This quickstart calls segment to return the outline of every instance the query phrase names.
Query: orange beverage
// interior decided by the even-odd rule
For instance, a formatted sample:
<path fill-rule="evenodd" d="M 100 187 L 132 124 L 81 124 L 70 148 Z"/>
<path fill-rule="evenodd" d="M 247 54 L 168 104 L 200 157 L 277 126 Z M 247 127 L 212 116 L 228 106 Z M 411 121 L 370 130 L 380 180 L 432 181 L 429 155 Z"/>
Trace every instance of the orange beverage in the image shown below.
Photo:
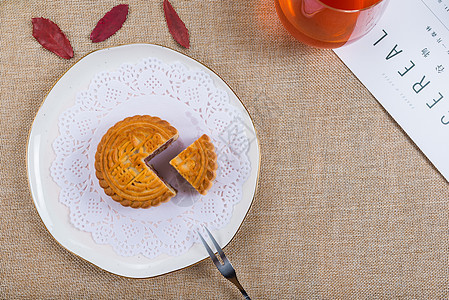
<path fill-rule="evenodd" d="M 386 7 L 388 0 L 275 0 L 276 9 L 280 19 L 284 26 L 295 38 L 304 43 L 314 47 L 323 48 L 337 48 L 343 45 L 356 40 L 368 33 L 377 22 Z"/>

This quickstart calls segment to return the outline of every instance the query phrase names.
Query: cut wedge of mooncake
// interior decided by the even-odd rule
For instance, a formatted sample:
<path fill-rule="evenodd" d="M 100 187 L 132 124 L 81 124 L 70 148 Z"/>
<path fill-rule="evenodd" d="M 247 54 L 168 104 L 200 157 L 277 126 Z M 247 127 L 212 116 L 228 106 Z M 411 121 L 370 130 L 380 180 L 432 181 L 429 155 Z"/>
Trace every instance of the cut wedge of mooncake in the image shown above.
<path fill-rule="evenodd" d="M 212 186 L 216 176 L 217 164 L 217 156 L 215 152 L 215 148 L 210 139 L 205 133 L 198 139 L 169 162 L 178 172 L 181 175 L 202 195 L 206 195 L 208 191 Z"/>
<path fill-rule="evenodd" d="M 153 168 L 148 163 L 150 159 L 165 149 L 178 138 L 178 131 L 166 121 L 156 117 L 146 115 L 127 118 L 117 123 L 107 131 L 98 145 L 95 160 L 96 175 L 99 180 L 100 185 L 111 198 L 125 206 L 130 206 L 134 208 L 145 208 L 158 205 L 169 200 L 177 194 L 176 190 L 159 177 Z"/>

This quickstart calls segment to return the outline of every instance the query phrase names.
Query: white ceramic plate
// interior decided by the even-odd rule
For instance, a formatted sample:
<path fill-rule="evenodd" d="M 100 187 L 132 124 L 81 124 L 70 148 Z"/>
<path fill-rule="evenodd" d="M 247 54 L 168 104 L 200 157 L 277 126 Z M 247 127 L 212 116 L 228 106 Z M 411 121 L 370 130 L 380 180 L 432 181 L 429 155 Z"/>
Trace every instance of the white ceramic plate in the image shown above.
<path fill-rule="evenodd" d="M 31 129 L 28 144 L 27 159 L 28 177 L 33 199 L 38 212 L 50 234 L 64 247 L 71 252 L 105 270 L 118 275 L 135 278 L 146 278 L 160 275 L 187 267 L 207 257 L 206 253 L 202 245 L 196 244 L 182 256 L 172 257 L 165 255 L 161 255 L 153 259 L 149 259 L 141 255 L 130 257 L 122 257 L 115 253 L 111 246 L 95 244 L 89 233 L 78 230 L 71 225 L 69 218 L 69 209 L 58 201 L 60 189 L 50 176 L 50 167 L 55 157 L 52 147 L 52 143 L 58 135 L 58 117 L 65 110 L 74 105 L 76 94 L 80 91 L 87 89 L 92 78 L 100 72 L 116 70 L 124 63 L 134 64 L 147 57 L 155 57 L 166 63 L 179 62 L 192 69 L 199 69 L 209 74 L 218 88 L 225 90 L 229 94 L 230 102 L 242 112 L 247 131 L 247 135 L 252 138 L 248 154 L 251 165 L 251 172 L 250 176 L 243 186 L 243 196 L 241 201 L 235 205 L 230 223 L 223 228 L 213 233 L 221 245 L 227 245 L 235 235 L 243 221 L 251 205 L 256 189 L 260 163 L 260 150 L 254 126 L 248 113 L 235 94 L 223 80 L 208 68 L 196 61 L 173 50 L 161 46 L 148 44 L 132 44 L 96 51 L 86 56 L 79 61 L 63 75 L 48 94 L 37 114 Z"/>

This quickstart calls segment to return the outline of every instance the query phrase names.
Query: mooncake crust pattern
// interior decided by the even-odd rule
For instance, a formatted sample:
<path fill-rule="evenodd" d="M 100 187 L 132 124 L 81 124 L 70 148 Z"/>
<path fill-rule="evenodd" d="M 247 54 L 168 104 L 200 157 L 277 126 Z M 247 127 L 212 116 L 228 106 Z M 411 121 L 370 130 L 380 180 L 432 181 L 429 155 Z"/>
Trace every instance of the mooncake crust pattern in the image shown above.
<path fill-rule="evenodd" d="M 213 181 L 216 177 L 217 163 L 217 156 L 215 152 L 215 148 L 209 136 L 205 134 L 198 139 L 169 162 L 178 172 L 181 175 L 202 195 L 206 195 L 208 191 L 213 185 Z"/>
<path fill-rule="evenodd" d="M 159 177 L 151 166 L 147 164 L 150 159 L 167 148 L 170 144 L 178 138 L 178 131 L 166 121 L 154 116 L 142 115 L 129 117 L 117 123 L 107 131 L 98 145 L 95 160 L 96 175 L 100 185 L 111 198 L 125 206 L 130 206 L 134 208 L 147 208 L 168 201 L 176 195 L 176 190 L 166 183 Z"/>

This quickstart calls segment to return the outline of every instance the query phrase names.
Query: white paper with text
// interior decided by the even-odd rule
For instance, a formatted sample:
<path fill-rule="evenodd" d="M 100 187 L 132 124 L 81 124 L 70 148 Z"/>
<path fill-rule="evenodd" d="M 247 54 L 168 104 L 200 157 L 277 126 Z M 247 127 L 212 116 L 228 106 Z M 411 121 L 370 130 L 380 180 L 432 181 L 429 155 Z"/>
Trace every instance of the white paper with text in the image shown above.
<path fill-rule="evenodd" d="M 449 179 L 449 0 L 391 0 L 381 20 L 369 34 L 360 40 L 350 45 L 335 50 L 335 52 L 392 116 L 447 180 Z"/>

